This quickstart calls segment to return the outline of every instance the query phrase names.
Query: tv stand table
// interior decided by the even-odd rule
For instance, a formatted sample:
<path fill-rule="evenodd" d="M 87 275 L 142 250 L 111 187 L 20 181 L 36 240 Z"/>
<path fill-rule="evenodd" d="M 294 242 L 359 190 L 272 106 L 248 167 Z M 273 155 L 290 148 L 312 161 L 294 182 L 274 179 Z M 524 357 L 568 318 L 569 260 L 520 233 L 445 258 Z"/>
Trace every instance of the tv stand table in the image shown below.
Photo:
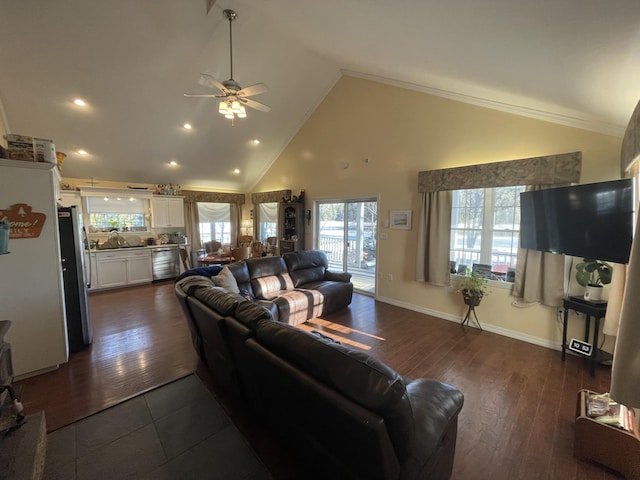
<path fill-rule="evenodd" d="M 570 309 L 584 314 L 586 319 L 584 341 L 589 343 L 591 317 L 595 318 L 593 346 L 589 358 L 591 364 L 590 367 L 591 376 L 595 376 L 595 366 L 598 362 L 610 360 L 613 358 L 612 354 L 598 349 L 598 340 L 600 324 L 600 319 L 606 315 L 607 301 L 586 301 L 583 297 L 575 296 L 571 296 L 563 300 L 564 313 L 563 319 L 562 359 L 564 362 L 566 349 L 568 347 L 567 340 L 567 335 L 568 313 Z"/>

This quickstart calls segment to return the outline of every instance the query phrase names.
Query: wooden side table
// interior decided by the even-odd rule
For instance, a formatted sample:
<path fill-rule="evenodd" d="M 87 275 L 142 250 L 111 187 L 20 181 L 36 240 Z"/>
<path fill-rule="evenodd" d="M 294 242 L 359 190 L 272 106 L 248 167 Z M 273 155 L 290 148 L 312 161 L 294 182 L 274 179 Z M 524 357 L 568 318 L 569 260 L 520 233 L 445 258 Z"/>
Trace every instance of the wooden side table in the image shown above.
<path fill-rule="evenodd" d="M 585 330 L 584 341 L 588 343 L 590 335 L 590 325 L 591 317 L 595 318 L 593 346 L 589 359 L 591 363 L 590 368 L 592 377 L 595 375 L 595 365 L 599 362 L 613 359 L 612 354 L 598 349 L 598 340 L 600 324 L 600 319 L 606 315 L 607 301 L 593 302 L 585 300 L 581 297 L 571 296 L 563 300 L 563 307 L 564 309 L 563 322 L 562 360 L 564 361 L 566 349 L 568 347 L 567 338 L 568 310 L 572 310 L 585 314 Z"/>

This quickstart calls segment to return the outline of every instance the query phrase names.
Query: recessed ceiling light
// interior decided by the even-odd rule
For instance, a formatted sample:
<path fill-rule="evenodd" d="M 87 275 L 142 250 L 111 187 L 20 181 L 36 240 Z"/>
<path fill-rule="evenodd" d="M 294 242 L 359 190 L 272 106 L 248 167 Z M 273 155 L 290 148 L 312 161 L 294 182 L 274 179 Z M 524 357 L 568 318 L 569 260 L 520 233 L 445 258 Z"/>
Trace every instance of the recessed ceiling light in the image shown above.
<path fill-rule="evenodd" d="M 178 165 L 176 161 L 171 161 L 168 163 L 172 166 L 176 166 Z"/>
<path fill-rule="evenodd" d="M 87 155 L 88 152 L 83 149 L 79 149 L 77 152 L 78 154 L 83 155 Z"/>
<path fill-rule="evenodd" d="M 255 146 L 256 145 L 260 144 L 260 140 L 256 138 L 257 139 L 253 139 L 252 142 Z"/>
<path fill-rule="evenodd" d="M 78 106 L 86 106 L 86 102 L 83 100 L 79 98 L 77 98 L 73 100 L 73 103 Z"/>
<path fill-rule="evenodd" d="M 187 123 L 186 123 L 183 125 L 184 129 L 188 129 L 187 130 L 192 128 L 191 124 Z"/>
<path fill-rule="evenodd" d="M 233 170 L 234 175 L 235 174 L 239 174 L 240 173 L 240 169 L 237 168 Z"/>

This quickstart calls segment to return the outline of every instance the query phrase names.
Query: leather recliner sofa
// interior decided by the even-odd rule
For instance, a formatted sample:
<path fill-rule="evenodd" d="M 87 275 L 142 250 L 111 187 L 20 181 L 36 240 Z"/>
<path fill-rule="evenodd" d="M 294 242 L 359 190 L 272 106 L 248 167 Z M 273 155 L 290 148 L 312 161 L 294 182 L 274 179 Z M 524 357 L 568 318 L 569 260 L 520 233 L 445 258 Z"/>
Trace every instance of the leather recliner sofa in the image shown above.
<path fill-rule="evenodd" d="M 351 304 L 353 289 L 350 273 L 330 271 L 326 254 L 318 250 L 304 250 L 306 251 L 288 252 L 281 256 L 258 257 L 230 264 L 229 268 L 235 279 L 240 290 L 269 309 L 276 320 L 292 324 L 298 324 L 315 317 L 332 313 Z"/>
<path fill-rule="evenodd" d="M 448 479 L 452 471 L 457 433 L 457 418 L 463 404 L 463 394 L 453 387 L 433 379 L 407 380 L 390 368 L 356 347 L 340 344 L 318 332 L 313 333 L 275 320 L 270 309 L 258 303 L 215 287 L 209 278 L 197 276 L 184 278 L 176 283 L 176 292 L 189 323 L 195 347 L 214 375 L 222 384 L 237 391 L 257 413 L 274 424 L 300 447 L 299 454 L 310 463 L 310 478 L 415 479 Z"/>

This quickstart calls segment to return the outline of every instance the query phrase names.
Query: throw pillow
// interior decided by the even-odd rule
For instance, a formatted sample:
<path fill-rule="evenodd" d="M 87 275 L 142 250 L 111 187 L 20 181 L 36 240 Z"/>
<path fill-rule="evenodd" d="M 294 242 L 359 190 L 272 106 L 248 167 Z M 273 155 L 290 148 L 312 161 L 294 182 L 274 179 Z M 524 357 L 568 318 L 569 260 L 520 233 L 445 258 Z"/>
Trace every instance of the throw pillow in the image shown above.
<path fill-rule="evenodd" d="M 229 292 L 238 294 L 240 291 L 238 287 L 237 282 L 235 278 L 227 266 L 225 266 L 217 275 L 211 278 L 212 282 L 217 286 L 221 287 L 229 291 Z"/>

